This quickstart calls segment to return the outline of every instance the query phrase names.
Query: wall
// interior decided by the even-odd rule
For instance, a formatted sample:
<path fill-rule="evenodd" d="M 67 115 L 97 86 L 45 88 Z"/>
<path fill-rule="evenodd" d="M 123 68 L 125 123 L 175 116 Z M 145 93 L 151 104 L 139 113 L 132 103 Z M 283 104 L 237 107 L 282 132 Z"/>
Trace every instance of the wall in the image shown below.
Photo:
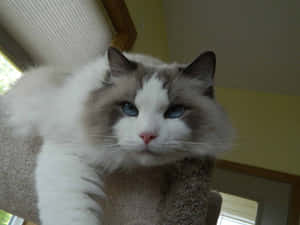
<path fill-rule="evenodd" d="M 299 27 L 300 15 L 299 11 L 300 5 L 300 1 L 294 0 L 283 1 L 281 0 L 262 0 L 243 1 L 237 0 L 215 1 L 208 1 L 190 0 L 186 1 L 178 0 L 163 0 L 164 5 L 167 28 L 168 39 L 170 48 L 170 58 L 179 61 L 192 59 L 202 51 L 208 49 L 214 50 L 217 54 L 218 65 L 217 66 L 217 83 L 228 88 L 237 88 L 272 92 L 293 95 L 300 95 L 299 82 L 300 84 L 300 68 L 299 64 L 300 52 L 300 31 Z"/>
<path fill-rule="evenodd" d="M 288 96 L 276 94 L 272 94 L 253 91 L 217 88 L 217 97 L 219 101 L 227 110 L 237 130 L 237 143 L 233 150 L 223 155 L 223 158 L 232 161 L 260 167 L 284 172 L 293 174 L 300 175 L 300 144 L 299 140 L 300 134 L 300 96 Z"/>
<path fill-rule="evenodd" d="M 138 34 L 137 39 L 132 50 L 133 52 L 137 52 L 152 55 L 168 62 L 169 56 L 168 58 L 167 40 L 165 22 L 161 0 L 152 0 L 148 1 L 136 0 L 125 0 L 131 16 L 135 24 Z"/>

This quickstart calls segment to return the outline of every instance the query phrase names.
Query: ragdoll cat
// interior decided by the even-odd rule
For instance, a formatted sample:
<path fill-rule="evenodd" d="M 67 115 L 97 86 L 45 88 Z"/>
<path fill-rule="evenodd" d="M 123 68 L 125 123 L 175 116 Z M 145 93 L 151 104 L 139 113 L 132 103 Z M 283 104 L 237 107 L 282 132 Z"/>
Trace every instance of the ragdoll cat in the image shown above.
<path fill-rule="evenodd" d="M 90 196 L 105 196 L 101 177 L 114 170 L 121 168 L 137 169 L 141 166 L 152 166 L 165 164 L 188 157 L 195 157 L 208 154 L 213 155 L 228 148 L 231 142 L 232 133 L 230 124 L 225 114 L 214 98 L 213 80 L 215 69 L 215 55 L 211 52 L 205 52 L 188 65 L 168 64 L 147 56 L 122 53 L 114 48 L 109 48 L 107 54 L 84 66 L 79 71 L 53 67 L 41 67 L 24 73 L 23 77 L 4 98 L 11 115 L 9 122 L 16 127 L 17 131 L 25 135 L 29 132 L 36 132 L 43 137 L 43 144 L 37 160 L 35 175 L 40 220 L 42 225 L 96 225 L 101 224 L 101 207 Z M 100 166 L 102 173 L 95 172 Z"/>

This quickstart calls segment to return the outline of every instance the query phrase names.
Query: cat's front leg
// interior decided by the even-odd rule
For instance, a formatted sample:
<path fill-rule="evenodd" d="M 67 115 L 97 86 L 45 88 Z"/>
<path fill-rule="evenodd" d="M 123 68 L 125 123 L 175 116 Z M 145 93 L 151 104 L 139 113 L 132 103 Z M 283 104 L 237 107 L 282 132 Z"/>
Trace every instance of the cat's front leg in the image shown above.
<path fill-rule="evenodd" d="M 42 225 L 101 225 L 101 207 L 89 196 L 94 195 L 103 197 L 104 195 L 100 178 L 93 168 L 89 167 L 88 164 L 83 161 L 77 156 L 67 149 L 58 145 L 46 143 L 42 148 L 37 160 L 36 177 L 36 188 L 38 196 L 38 204 L 40 221 Z"/>

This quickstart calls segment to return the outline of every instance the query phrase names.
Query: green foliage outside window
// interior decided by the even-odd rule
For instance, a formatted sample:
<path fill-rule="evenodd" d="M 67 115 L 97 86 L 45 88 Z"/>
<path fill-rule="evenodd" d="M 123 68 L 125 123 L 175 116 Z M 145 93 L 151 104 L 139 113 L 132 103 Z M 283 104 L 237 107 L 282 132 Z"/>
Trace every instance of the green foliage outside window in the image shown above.
<path fill-rule="evenodd" d="M 8 225 L 10 219 L 12 215 L 8 213 L 7 213 L 4 211 L 0 210 L 0 225 Z"/>

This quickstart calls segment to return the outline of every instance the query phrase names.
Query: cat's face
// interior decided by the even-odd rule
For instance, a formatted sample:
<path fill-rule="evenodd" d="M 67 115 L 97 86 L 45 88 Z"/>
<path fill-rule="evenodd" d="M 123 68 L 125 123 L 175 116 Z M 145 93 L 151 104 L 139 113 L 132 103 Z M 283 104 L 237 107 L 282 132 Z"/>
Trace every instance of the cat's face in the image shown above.
<path fill-rule="evenodd" d="M 121 156 L 123 160 L 130 164 L 134 163 L 144 165 L 156 165 L 199 154 L 214 154 L 225 146 L 220 147 L 221 143 L 227 147 L 229 140 L 226 133 L 230 126 L 227 122 L 223 112 L 215 102 L 213 94 L 212 80 L 215 68 L 215 58 L 213 53 L 209 52 L 202 54 L 190 65 L 186 67 L 178 65 L 167 65 L 151 66 L 129 60 L 117 50 L 112 48 L 107 52 L 110 66 L 108 77 L 103 87 L 93 91 L 90 95 L 88 102 L 88 109 L 85 115 L 86 127 L 91 141 L 102 146 L 111 153 Z"/>

